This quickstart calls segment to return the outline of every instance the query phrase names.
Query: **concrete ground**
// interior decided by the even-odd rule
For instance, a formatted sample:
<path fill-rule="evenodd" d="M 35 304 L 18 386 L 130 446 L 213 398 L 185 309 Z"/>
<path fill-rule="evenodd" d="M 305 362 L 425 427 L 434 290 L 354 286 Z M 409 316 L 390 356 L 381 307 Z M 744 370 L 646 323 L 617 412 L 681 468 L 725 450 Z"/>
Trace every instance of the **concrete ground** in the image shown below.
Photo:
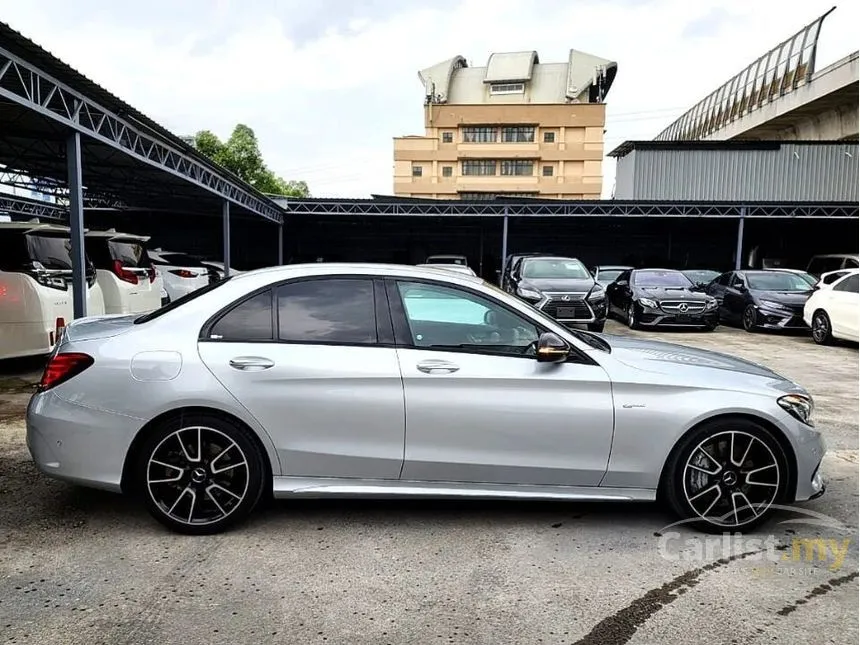
<path fill-rule="evenodd" d="M 857 643 L 858 614 L 858 352 L 856 346 L 818 347 L 805 336 L 752 335 L 721 327 L 715 333 L 636 333 L 737 354 L 772 367 L 806 386 L 818 400 L 817 419 L 831 446 L 823 468 L 830 481 L 827 495 L 802 507 L 827 516 L 821 525 L 784 522 L 797 515 L 784 514 L 751 535 L 722 542 L 685 529 L 664 528 L 674 519 L 653 505 L 625 505 L 402 501 L 302 501 L 273 504 L 237 530 L 214 537 L 192 538 L 167 533 L 133 501 L 52 481 L 40 476 L 28 460 L 21 417 L 27 398 L 26 384 L 39 376 L 34 366 L 20 365 L 0 375 L 0 642 L 44 645 L 274 643 L 412 644 L 443 643 L 568 643 L 609 645 L 659 643 Z M 625 327 L 610 322 L 607 332 L 628 333 Z M 800 542 L 817 536 L 825 542 Z"/>

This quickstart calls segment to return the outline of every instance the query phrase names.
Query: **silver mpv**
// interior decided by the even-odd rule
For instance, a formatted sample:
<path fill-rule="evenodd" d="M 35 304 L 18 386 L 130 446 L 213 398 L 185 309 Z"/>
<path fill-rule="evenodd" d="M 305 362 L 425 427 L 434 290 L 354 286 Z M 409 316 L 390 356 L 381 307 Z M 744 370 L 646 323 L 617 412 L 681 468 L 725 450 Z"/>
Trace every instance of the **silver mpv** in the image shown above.
<path fill-rule="evenodd" d="M 262 497 L 407 496 L 616 501 L 665 500 L 680 517 L 708 531 L 736 531 L 757 525 L 774 505 L 810 499 L 825 491 L 819 468 L 826 446 L 811 421 L 813 403 L 805 389 L 762 366 L 722 354 L 659 342 L 570 330 L 516 298 L 475 277 L 407 266 L 348 264 L 285 265 L 246 273 L 207 286 L 147 315 L 88 318 L 70 323 L 56 346 L 27 412 L 27 444 L 38 467 L 50 476 L 84 485 L 140 495 L 155 518 L 174 530 L 197 534 L 218 532 L 246 517 Z"/>

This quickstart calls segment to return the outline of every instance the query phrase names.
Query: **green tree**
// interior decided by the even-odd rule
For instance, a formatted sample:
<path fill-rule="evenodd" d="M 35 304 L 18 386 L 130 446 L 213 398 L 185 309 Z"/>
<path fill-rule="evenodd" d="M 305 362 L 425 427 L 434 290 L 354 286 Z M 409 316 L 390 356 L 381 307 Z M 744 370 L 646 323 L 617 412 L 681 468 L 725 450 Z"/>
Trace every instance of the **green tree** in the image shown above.
<path fill-rule="evenodd" d="M 193 137 L 182 137 L 200 152 L 218 164 L 226 168 L 263 193 L 295 197 L 310 197 L 310 192 L 307 183 L 303 181 L 288 181 L 278 176 L 265 165 L 255 133 L 251 128 L 243 124 L 238 124 L 226 142 L 222 142 L 215 134 L 207 130 L 198 131 Z"/>

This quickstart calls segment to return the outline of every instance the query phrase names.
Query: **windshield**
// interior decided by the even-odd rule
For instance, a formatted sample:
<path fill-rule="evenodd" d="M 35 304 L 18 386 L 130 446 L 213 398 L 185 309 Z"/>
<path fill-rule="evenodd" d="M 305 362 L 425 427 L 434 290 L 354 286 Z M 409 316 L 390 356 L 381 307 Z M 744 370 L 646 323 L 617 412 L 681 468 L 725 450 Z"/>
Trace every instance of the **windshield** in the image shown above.
<path fill-rule="evenodd" d="M 798 276 L 802 279 L 807 282 L 811 285 L 815 285 L 819 281 L 815 277 L 808 273 L 804 272 L 794 272 L 794 274 Z"/>
<path fill-rule="evenodd" d="M 573 259 L 530 259 L 523 261 L 522 277 L 534 279 L 581 279 L 590 278 L 591 274 L 583 264 L 577 260 Z"/>
<path fill-rule="evenodd" d="M 71 249 L 71 243 L 70 238 L 59 235 L 35 234 L 31 233 L 26 235 L 29 257 L 34 262 L 39 262 L 45 269 L 60 270 L 72 270 Z"/>
<path fill-rule="evenodd" d="M 622 269 L 598 269 L 598 277 L 600 281 L 614 282 L 616 279 L 623 271 Z"/>
<path fill-rule="evenodd" d="M 665 270 L 643 270 L 634 273 L 633 284 L 639 287 L 688 288 L 693 285 L 689 278 L 679 271 Z"/>
<path fill-rule="evenodd" d="M 114 239 L 109 241 L 109 246 L 112 258 L 119 261 L 126 267 L 132 267 L 147 268 L 152 265 L 146 249 L 144 245 L 139 242 L 132 240 L 118 240 Z"/>
<path fill-rule="evenodd" d="M 765 291 L 787 291 L 802 292 L 810 290 L 810 283 L 797 274 L 786 272 L 778 272 L 762 272 L 746 273 L 749 289 Z"/>
<path fill-rule="evenodd" d="M 720 275 L 719 272 L 707 270 L 688 270 L 683 272 L 688 278 L 694 282 L 709 283 Z"/>

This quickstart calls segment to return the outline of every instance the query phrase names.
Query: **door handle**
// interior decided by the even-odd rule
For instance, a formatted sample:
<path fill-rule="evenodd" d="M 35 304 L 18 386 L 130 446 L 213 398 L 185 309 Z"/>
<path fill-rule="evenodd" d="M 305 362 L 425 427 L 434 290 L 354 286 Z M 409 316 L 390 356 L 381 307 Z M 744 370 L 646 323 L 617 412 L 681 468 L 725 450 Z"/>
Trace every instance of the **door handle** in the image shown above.
<path fill-rule="evenodd" d="M 256 371 L 268 369 L 275 365 L 274 361 L 263 357 L 245 356 L 243 357 L 237 357 L 230 359 L 229 364 L 232 368 L 243 371 Z"/>
<path fill-rule="evenodd" d="M 430 374 L 443 373 L 452 373 L 459 370 L 459 366 L 450 362 L 442 360 L 435 360 L 431 359 L 420 362 L 415 366 L 419 371 Z"/>

